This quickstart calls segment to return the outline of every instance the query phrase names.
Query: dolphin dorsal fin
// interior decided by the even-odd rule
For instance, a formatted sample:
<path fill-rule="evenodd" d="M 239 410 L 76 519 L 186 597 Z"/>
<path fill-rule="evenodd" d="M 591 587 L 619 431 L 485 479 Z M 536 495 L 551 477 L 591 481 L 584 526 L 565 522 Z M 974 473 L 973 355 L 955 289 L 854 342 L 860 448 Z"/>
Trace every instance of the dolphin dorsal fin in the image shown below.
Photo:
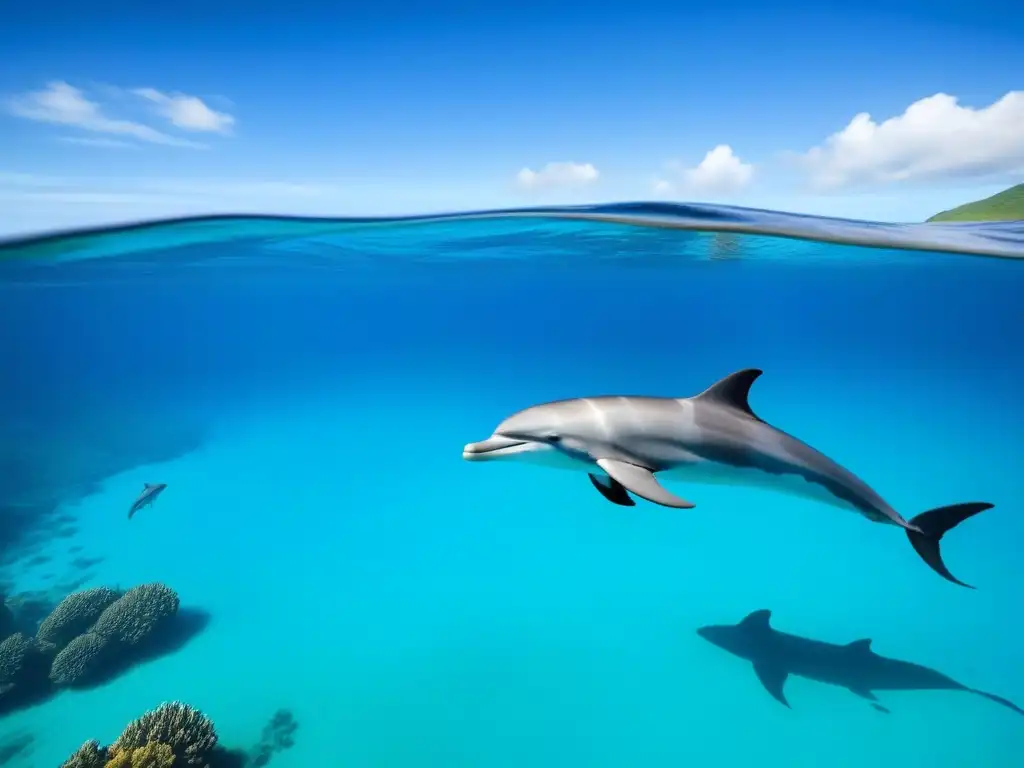
<path fill-rule="evenodd" d="M 749 393 L 753 384 L 764 372 L 759 369 L 751 368 L 735 372 L 713 384 L 694 398 L 696 400 L 711 401 L 726 405 L 741 411 L 754 418 L 760 420 L 752 410 L 748 401 Z"/>
<path fill-rule="evenodd" d="M 870 653 L 872 640 L 868 637 L 863 639 L 859 639 L 851 642 L 846 645 L 846 649 L 860 653 Z"/>
<path fill-rule="evenodd" d="M 770 629 L 771 610 L 765 609 L 761 609 L 751 613 L 739 622 L 739 626 L 750 629 Z"/>
<path fill-rule="evenodd" d="M 142 490 L 147 490 L 153 487 L 154 485 L 155 484 L 148 483 L 144 483 L 144 489 Z"/>

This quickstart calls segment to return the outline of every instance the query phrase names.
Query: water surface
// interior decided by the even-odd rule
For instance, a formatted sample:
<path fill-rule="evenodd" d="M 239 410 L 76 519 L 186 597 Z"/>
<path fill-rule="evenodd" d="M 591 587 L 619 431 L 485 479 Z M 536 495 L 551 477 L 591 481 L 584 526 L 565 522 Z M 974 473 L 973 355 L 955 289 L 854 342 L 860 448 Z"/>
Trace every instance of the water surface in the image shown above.
<path fill-rule="evenodd" d="M 776 628 L 837 643 L 870 636 L 875 652 L 932 666 L 964 683 L 1024 703 L 1019 600 L 1022 582 L 1024 409 L 1018 390 L 1024 367 L 1024 239 L 1021 224 L 900 227 L 720 208 L 616 206 L 416 221 L 211 219 L 8 243 L 0 252 L 0 343 L 7 373 L 0 378 L 0 499 L 5 517 L 3 576 L 12 592 L 163 581 L 212 620 L 187 646 L 91 691 L 68 693 L 0 720 L 0 731 L 33 733 L 35 747 L 20 765 L 55 766 L 87 737 L 111 742 L 127 721 L 164 700 L 180 698 L 210 714 L 226 744 L 249 745 L 275 709 L 289 707 L 300 724 L 295 747 L 274 757 L 274 765 L 474 766 L 775 765 L 790 767 L 1012 766 L 1024 750 L 1024 719 L 983 699 L 947 692 L 880 692 L 887 716 L 845 690 L 791 678 L 788 711 L 762 690 L 750 666 L 702 641 L 694 630 L 770 607 Z M 864 478 L 907 517 L 943 504 L 982 499 L 997 506 L 950 533 L 942 544 L 949 568 L 977 591 L 951 586 L 921 563 L 898 530 L 807 501 L 737 487 L 675 487 L 696 509 L 618 508 L 603 501 L 583 475 L 461 460 L 462 445 L 485 437 L 511 411 L 547 399 L 609 393 L 691 396 L 730 371 L 763 368 L 750 399 L 757 414 L 819 448 Z M 127 508 L 145 482 L 169 483 L 156 505 L 127 520 Z M 53 518 L 74 519 L 72 536 L 53 536 Z"/>

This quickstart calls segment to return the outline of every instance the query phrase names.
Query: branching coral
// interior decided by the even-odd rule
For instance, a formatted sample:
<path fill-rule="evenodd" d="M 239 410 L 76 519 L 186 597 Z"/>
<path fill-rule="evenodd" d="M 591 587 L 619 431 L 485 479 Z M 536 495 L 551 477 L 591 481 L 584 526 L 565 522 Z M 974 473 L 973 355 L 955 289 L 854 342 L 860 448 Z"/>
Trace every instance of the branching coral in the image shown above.
<path fill-rule="evenodd" d="M 103 768 L 173 768 L 175 761 L 175 753 L 168 744 L 157 742 L 151 742 L 136 749 L 119 751 Z"/>
<path fill-rule="evenodd" d="M 151 742 L 160 742 L 169 746 L 182 766 L 206 766 L 218 739 L 212 721 L 200 712 L 182 702 L 170 702 L 148 712 L 130 724 L 110 748 L 110 754 L 116 758 L 123 752 L 135 750 Z"/>
<path fill-rule="evenodd" d="M 107 764 L 107 757 L 106 750 L 100 747 L 99 743 L 93 739 L 84 744 L 62 764 L 60 768 L 104 768 Z"/>
<path fill-rule="evenodd" d="M 26 689 L 30 689 L 44 684 L 46 679 L 46 669 L 49 658 L 41 647 L 22 633 L 17 633 L 0 642 L 0 698 L 9 693 L 27 693 Z"/>
<path fill-rule="evenodd" d="M 152 633 L 163 621 L 177 613 L 180 602 L 177 594 L 171 589 L 160 583 L 149 583 L 132 588 L 106 608 L 89 631 L 102 635 L 110 640 L 129 645 L 137 645 Z"/>
<path fill-rule="evenodd" d="M 104 667 L 109 642 L 101 635 L 90 632 L 75 637 L 54 659 L 49 674 L 50 679 L 56 686 L 71 686 L 89 681 Z"/>
<path fill-rule="evenodd" d="M 112 589 L 101 587 L 72 593 L 63 599 L 42 622 L 36 636 L 41 641 L 52 643 L 59 649 L 63 648 L 74 638 L 87 631 L 106 609 L 118 599 L 119 593 Z"/>

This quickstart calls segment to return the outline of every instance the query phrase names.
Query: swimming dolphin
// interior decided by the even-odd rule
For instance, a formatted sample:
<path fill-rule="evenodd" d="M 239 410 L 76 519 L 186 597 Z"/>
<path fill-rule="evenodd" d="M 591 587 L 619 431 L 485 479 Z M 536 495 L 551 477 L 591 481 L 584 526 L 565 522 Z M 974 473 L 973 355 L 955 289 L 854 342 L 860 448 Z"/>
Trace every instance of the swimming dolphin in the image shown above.
<path fill-rule="evenodd" d="M 695 504 L 666 490 L 655 476 L 655 472 L 696 483 L 720 483 L 761 486 L 809 498 L 859 513 L 870 520 L 902 527 L 917 553 L 937 574 L 961 586 L 973 588 L 952 576 L 941 558 L 940 541 L 945 533 L 966 519 L 994 506 L 981 501 L 934 508 L 907 521 L 861 479 L 813 448 L 757 417 L 748 403 L 749 389 L 763 371 L 747 368 L 723 378 L 698 395 L 686 398 L 607 396 L 562 400 L 529 407 L 506 418 L 488 439 L 464 446 L 462 458 L 472 461 L 512 458 L 566 468 L 587 470 L 591 482 L 609 502 L 629 507 L 635 504 L 629 493 L 667 507 L 692 508 Z M 594 474 L 595 464 L 603 474 Z"/>
<path fill-rule="evenodd" d="M 129 520 L 138 511 L 144 507 L 151 506 L 156 499 L 167 486 L 165 483 L 144 483 L 144 487 L 140 494 L 132 504 L 129 510 L 128 516 Z"/>
<path fill-rule="evenodd" d="M 948 690 L 968 692 L 990 699 L 1024 716 L 1024 710 L 1007 699 L 965 686 L 937 671 L 921 665 L 880 656 L 871 649 L 871 639 L 860 639 L 845 645 L 832 644 L 778 631 L 770 626 L 771 610 L 757 610 L 734 625 L 712 625 L 699 628 L 696 634 L 714 645 L 732 654 L 752 662 L 758 679 L 766 690 L 783 705 L 791 707 L 782 689 L 790 674 L 819 682 L 846 688 L 856 695 L 873 702 L 874 707 L 884 712 L 889 711 L 878 702 L 873 690 Z"/>

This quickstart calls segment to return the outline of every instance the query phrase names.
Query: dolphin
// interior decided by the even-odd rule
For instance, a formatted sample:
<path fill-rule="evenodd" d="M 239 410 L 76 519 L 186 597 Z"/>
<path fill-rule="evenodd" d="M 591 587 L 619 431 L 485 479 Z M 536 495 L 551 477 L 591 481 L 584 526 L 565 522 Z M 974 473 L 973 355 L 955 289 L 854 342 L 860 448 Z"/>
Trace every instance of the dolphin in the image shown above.
<path fill-rule="evenodd" d="M 144 483 L 144 488 L 131 506 L 128 513 L 128 517 L 130 520 L 135 513 L 144 507 L 151 506 L 156 499 L 167 486 L 165 483 Z"/>
<path fill-rule="evenodd" d="M 930 509 L 907 521 L 864 481 L 815 449 L 757 417 L 747 401 L 752 384 L 763 372 L 758 369 L 745 369 L 729 375 L 692 397 L 604 396 L 561 400 L 528 407 L 506 418 L 486 440 L 465 445 L 462 458 L 475 461 L 510 458 L 588 472 L 591 483 L 610 502 L 624 506 L 636 505 L 629 493 L 657 504 L 686 510 L 696 505 L 664 488 L 655 473 L 693 483 L 719 483 L 757 486 L 805 497 L 858 513 L 872 521 L 902 527 L 919 556 L 939 575 L 955 584 L 974 589 L 951 574 L 941 556 L 940 541 L 945 533 L 967 519 L 994 506 L 985 502 L 968 502 Z"/>
<path fill-rule="evenodd" d="M 844 645 L 832 644 L 778 631 L 770 626 L 771 611 L 763 609 L 751 613 L 735 625 L 712 625 L 699 628 L 697 634 L 717 647 L 753 663 L 755 673 L 764 688 L 781 704 L 791 707 L 782 689 L 790 674 L 819 682 L 846 688 L 856 695 L 868 700 L 878 711 L 889 712 L 878 701 L 873 691 L 884 690 L 940 690 L 963 691 L 978 695 L 1000 704 L 1023 716 L 1024 710 L 1005 698 L 968 687 L 931 668 L 878 655 L 871 648 L 872 639 L 860 639 Z"/>

